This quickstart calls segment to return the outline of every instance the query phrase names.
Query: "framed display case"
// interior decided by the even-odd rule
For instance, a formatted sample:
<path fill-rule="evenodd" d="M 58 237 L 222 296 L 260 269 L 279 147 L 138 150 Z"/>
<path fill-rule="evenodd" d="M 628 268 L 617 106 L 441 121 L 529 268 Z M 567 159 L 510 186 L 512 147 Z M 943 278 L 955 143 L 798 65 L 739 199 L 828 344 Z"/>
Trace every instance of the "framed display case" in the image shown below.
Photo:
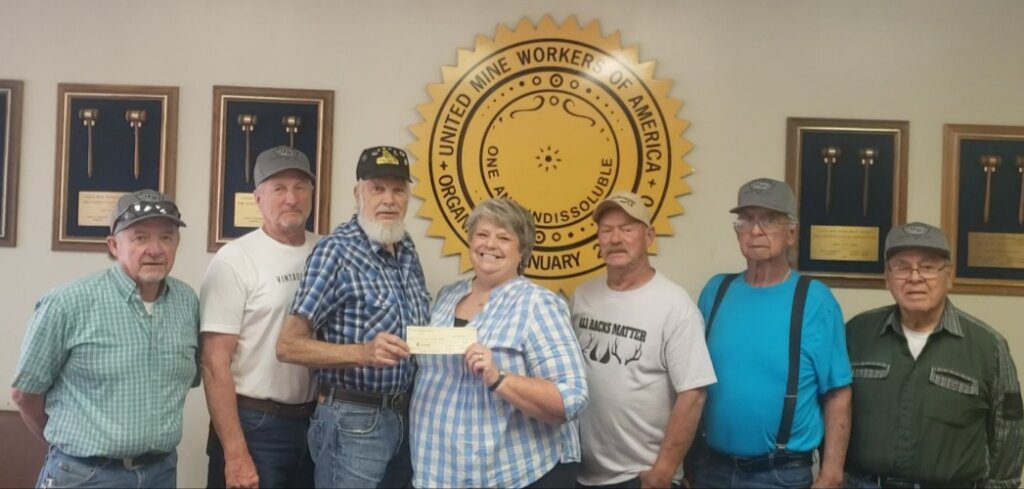
<path fill-rule="evenodd" d="M 803 273 L 819 278 L 831 286 L 877 288 L 884 287 L 884 238 L 893 226 L 905 222 L 909 123 L 904 121 L 805 118 L 788 118 L 787 124 L 786 180 L 793 188 L 799 203 L 800 233 L 797 250 L 797 268 Z"/>
<path fill-rule="evenodd" d="M 954 271 L 954 292 L 982 293 L 1008 295 L 1024 295 L 1024 126 L 946 124 L 944 131 L 942 210 L 943 227 L 949 237 Z"/>
<path fill-rule="evenodd" d="M 20 154 L 20 135 L 23 94 L 23 82 L 14 80 L 0 80 L 0 247 L 12 247 L 16 246 L 18 178 Z"/>
<path fill-rule="evenodd" d="M 119 197 L 125 193 L 148 188 L 157 190 L 173 198 L 176 156 L 178 87 L 74 84 L 63 83 L 58 85 L 57 135 L 52 250 L 107 251 L 105 239 L 110 233 L 111 214 Z"/>

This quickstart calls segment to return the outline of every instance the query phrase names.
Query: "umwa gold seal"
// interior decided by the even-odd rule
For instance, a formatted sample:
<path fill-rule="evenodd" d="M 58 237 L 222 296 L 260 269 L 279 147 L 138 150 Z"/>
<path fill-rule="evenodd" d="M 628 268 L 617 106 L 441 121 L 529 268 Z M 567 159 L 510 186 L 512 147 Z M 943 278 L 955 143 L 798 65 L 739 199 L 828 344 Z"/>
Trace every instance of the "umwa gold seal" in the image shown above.
<path fill-rule="evenodd" d="M 418 160 L 411 170 L 418 180 L 413 192 L 424 201 L 418 215 L 432 219 L 428 234 L 445 238 L 444 254 L 461 253 L 461 271 L 470 269 L 466 220 L 476 202 L 495 197 L 513 198 L 533 212 L 537 228 L 535 248 L 525 275 L 556 291 L 572 292 L 576 285 L 602 269 L 591 212 L 613 190 L 629 190 L 641 196 L 654 217 L 653 223 L 659 235 L 671 235 L 668 217 L 684 211 L 676 198 L 690 191 L 682 178 L 693 171 L 681 158 L 692 146 L 681 137 L 688 123 L 675 116 L 682 103 L 667 97 L 671 82 L 653 79 L 655 63 L 639 63 L 637 46 L 622 48 L 618 33 L 604 37 L 596 20 L 581 28 L 572 16 L 559 26 L 547 15 L 536 27 L 524 18 L 513 31 L 500 24 L 493 40 L 478 35 L 475 51 L 459 50 L 457 66 L 442 68 L 443 83 L 428 86 L 431 102 L 418 107 L 424 120 L 411 128 L 418 139 L 410 148 Z"/>

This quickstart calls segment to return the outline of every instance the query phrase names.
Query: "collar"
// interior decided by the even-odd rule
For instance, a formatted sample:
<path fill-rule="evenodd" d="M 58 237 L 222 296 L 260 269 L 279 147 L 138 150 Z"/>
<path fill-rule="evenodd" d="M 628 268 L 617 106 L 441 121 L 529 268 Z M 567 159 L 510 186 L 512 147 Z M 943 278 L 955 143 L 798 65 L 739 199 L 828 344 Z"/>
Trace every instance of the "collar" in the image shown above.
<path fill-rule="evenodd" d="M 959 311 L 947 297 L 939 323 L 933 333 L 938 333 L 944 331 L 954 336 L 961 338 L 964 336 L 963 330 L 959 320 Z M 888 316 L 878 335 L 883 335 L 888 331 L 903 336 L 899 305 L 894 305 L 892 311 Z"/>
<path fill-rule="evenodd" d="M 494 288 L 490 293 L 490 297 L 497 297 L 526 280 L 523 275 L 517 275 Z M 458 283 L 456 291 L 458 292 L 459 297 L 463 297 L 471 292 L 472 288 L 472 283 L 475 277 L 471 277 Z"/>
<path fill-rule="evenodd" d="M 120 263 L 115 262 L 108 271 L 116 290 L 125 298 L 129 299 L 136 296 L 141 302 L 141 294 L 139 290 L 138 284 L 125 273 Z M 157 302 L 166 295 L 168 288 L 166 279 L 161 282 L 160 290 L 157 296 Z"/>

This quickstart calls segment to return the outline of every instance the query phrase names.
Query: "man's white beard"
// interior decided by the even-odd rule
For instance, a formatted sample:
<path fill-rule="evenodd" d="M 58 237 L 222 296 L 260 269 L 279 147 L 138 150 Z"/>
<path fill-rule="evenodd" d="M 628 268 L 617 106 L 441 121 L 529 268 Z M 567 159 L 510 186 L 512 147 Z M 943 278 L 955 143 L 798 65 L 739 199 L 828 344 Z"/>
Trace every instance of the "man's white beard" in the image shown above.
<path fill-rule="evenodd" d="M 371 216 L 365 216 L 361 208 L 357 214 L 357 221 L 371 241 L 378 242 L 387 245 L 395 243 L 402 240 L 405 235 L 405 230 L 404 221 L 399 221 L 389 224 L 380 222 Z"/>

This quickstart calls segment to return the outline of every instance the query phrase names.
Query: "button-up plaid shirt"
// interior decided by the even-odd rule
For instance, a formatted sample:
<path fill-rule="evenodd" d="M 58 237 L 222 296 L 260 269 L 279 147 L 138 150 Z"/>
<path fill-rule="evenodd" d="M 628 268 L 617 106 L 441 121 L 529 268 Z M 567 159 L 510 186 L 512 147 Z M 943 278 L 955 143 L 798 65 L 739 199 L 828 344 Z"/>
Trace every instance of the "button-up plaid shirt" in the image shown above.
<path fill-rule="evenodd" d="M 380 243 L 370 241 L 354 216 L 349 222 L 341 225 L 317 244 L 308 260 L 290 312 L 307 318 L 312 322 L 317 340 L 338 344 L 359 344 L 371 341 L 380 333 L 385 332 L 404 338 L 406 325 L 423 325 L 427 320 L 430 300 L 418 255 L 409 236 L 395 244 L 395 255 L 390 254 Z M 367 367 L 344 369 L 320 369 L 315 372 L 320 385 L 336 385 L 345 389 L 379 393 L 394 393 L 408 391 L 415 370 L 410 360 L 403 360 L 397 366 L 384 368 Z"/>
<path fill-rule="evenodd" d="M 133 457 L 151 452 L 170 452 L 179 444 L 182 434 L 183 403 L 189 387 L 197 385 L 198 297 L 188 285 L 173 278 L 167 278 L 150 315 L 146 311 L 136 284 L 123 271 L 118 263 L 107 270 L 53 289 L 39 300 L 24 340 L 13 386 L 26 393 L 46 395 L 46 413 L 50 416 L 43 433 L 48 443 L 73 456 Z"/>
<path fill-rule="evenodd" d="M 531 418 L 485 387 L 478 377 L 466 369 L 462 355 L 421 355 L 416 358 L 419 368 L 411 409 L 411 444 L 415 487 L 524 487 L 537 480 L 559 463 L 580 461 L 580 453 L 577 415 L 588 403 L 588 390 L 581 351 L 571 325 L 569 308 L 555 294 L 519 276 L 495 289 L 484 309 L 467 326 L 478 328 L 478 342 L 492 350 L 496 365 L 506 373 L 551 380 L 561 395 L 567 422 L 560 426 L 546 423 Z M 470 279 L 446 287 L 440 292 L 431 316 L 431 325 L 453 326 L 455 305 L 470 292 Z"/>

